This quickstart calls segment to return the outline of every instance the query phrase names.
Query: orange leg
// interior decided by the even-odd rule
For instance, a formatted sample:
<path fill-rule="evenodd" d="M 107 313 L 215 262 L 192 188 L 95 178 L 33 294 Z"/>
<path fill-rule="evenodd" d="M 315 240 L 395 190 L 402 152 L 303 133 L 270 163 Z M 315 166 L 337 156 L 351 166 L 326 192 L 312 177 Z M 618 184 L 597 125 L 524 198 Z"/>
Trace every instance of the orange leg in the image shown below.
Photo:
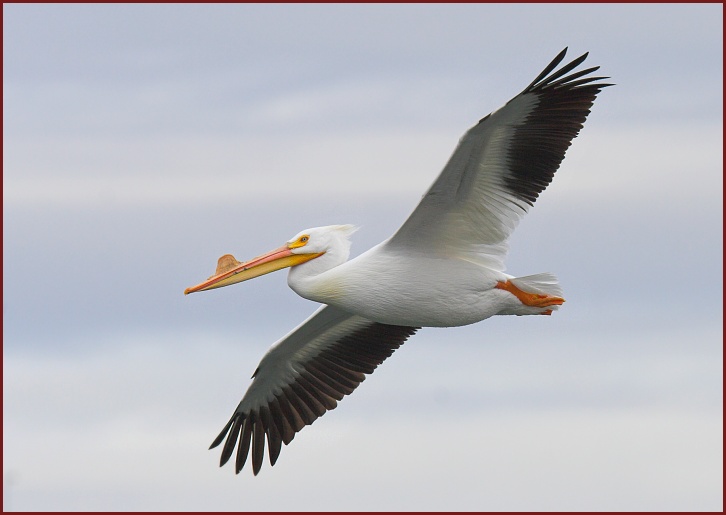
<path fill-rule="evenodd" d="M 501 289 L 509 292 L 516 296 L 524 305 L 535 307 L 545 307 L 564 304 L 565 300 L 563 298 L 556 296 L 526 292 L 520 289 L 508 280 L 503 282 L 499 281 L 495 286 L 495 288 Z M 552 310 L 546 310 L 540 314 L 547 315 L 551 315 Z"/>

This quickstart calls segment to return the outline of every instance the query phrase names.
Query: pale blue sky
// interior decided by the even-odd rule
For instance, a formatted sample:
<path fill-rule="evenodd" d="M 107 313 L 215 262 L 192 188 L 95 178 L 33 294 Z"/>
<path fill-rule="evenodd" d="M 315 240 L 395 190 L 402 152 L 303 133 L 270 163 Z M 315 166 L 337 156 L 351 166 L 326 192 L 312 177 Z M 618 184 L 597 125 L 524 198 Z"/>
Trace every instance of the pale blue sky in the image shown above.
<path fill-rule="evenodd" d="M 722 510 L 723 11 L 720 5 L 3 5 L 3 164 L 4 508 L 14 510 L 321 510 Z M 501 317 L 463 328 L 421 330 L 334 411 L 301 432 L 258 477 L 217 467 L 219 452 L 205 450 L 231 414 L 266 348 L 316 308 L 288 289 L 283 272 L 209 293 L 184 297 L 183 289 L 212 273 L 217 257 L 230 251 L 242 260 L 273 248 L 303 228 L 334 223 L 362 225 L 352 243 L 355 256 L 392 233 L 412 210 L 467 128 L 516 94 L 566 45 L 572 58 L 583 53 L 618 85 L 603 92 L 552 183 L 513 236 L 507 271 L 519 275 L 548 271 L 559 275 L 567 304 L 552 317 Z"/>

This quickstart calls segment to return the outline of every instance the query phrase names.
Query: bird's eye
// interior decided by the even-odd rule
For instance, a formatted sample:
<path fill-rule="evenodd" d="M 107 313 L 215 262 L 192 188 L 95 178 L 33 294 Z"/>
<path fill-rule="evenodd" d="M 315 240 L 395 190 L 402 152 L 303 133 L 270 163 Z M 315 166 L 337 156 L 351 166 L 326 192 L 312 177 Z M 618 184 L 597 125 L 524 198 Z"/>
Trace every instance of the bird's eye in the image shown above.
<path fill-rule="evenodd" d="M 299 241 L 302 243 L 306 243 L 309 239 L 309 237 L 307 236 L 302 236 Z"/>

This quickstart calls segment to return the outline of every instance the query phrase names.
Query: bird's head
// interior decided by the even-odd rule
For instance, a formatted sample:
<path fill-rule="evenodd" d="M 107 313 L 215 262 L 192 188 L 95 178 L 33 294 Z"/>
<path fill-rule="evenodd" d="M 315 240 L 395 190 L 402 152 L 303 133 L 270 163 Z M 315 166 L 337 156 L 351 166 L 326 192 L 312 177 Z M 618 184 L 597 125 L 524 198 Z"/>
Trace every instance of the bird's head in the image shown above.
<path fill-rule="evenodd" d="M 239 262 L 230 253 L 219 258 L 215 273 L 202 283 L 188 288 L 184 291 L 185 295 L 190 293 L 222 287 L 248 280 L 284 268 L 296 266 L 325 255 L 329 263 L 327 268 L 340 264 L 348 258 L 350 247 L 349 236 L 358 229 L 351 225 L 333 225 L 308 229 L 300 232 L 280 247 L 262 255 L 245 262 Z"/>

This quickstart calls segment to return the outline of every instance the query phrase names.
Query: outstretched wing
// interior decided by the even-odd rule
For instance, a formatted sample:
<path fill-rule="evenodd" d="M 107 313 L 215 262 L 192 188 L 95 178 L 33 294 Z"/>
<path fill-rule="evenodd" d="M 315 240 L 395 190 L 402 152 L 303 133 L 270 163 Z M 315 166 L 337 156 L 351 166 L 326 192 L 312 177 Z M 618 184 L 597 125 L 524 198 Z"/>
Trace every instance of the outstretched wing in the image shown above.
<path fill-rule="evenodd" d="M 487 116 L 465 133 L 447 164 L 414 211 L 397 232 L 388 241 L 386 245 L 404 247 L 409 251 L 419 249 L 467 258 L 503 272 L 508 238 L 518 223 L 552 179 L 572 141 L 582 128 L 596 96 L 607 84 L 598 81 L 607 78 L 589 76 L 600 67 L 574 71 L 587 57 L 587 53 L 554 72 L 566 53 L 566 47 L 528 87 L 501 108 Z"/>
<path fill-rule="evenodd" d="M 253 471 L 256 476 L 262 466 L 265 440 L 267 440 L 270 464 L 275 465 L 283 443 L 287 445 L 302 428 L 337 406 L 337 402 L 350 393 L 379 365 L 407 340 L 418 328 L 380 324 L 329 306 L 323 306 L 304 322 L 274 345 L 263 358 L 253 376 L 254 380 L 229 421 L 209 449 L 216 447 L 226 438 L 221 457 L 220 467 L 230 459 L 238 440 L 235 469 L 238 474 L 247 460 L 250 449 Z"/>

